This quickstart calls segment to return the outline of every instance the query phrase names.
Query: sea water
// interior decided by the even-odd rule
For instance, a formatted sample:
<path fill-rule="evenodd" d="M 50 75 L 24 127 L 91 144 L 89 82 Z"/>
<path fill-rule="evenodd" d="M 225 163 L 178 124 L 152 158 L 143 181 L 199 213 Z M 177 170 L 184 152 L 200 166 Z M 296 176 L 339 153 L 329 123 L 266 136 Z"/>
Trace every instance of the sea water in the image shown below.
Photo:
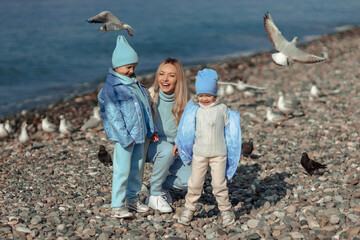
<path fill-rule="evenodd" d="M 110 0 L 65 0 L 61 1 L 47 0 L 0 0 L 0 117 L 27 109 L 50 104 L 60 99 L 89 91 L 103 83 L 111 63 L 111 58 L 118 34 L 123 34 L 139 56 L 139 63 L 136 70 L 138 75 L 154 72 L 161 61 L 167 57 L 178 58 L 184 66 L 221 61 L 231 57 L 240 57 L 246 54 L 274 50 L 263 27 L 263 15 L 269 11 L 273 19 L 286 38 L 290 40 L 295 36 L 299 36 L 300 44 L 324 34 L 360 25 L 360 0 L 341 1 L 331 0 L 276 1 L 262 0 L 253 1 L 237 0 L 206 0 L 188 1 L 156 0 L 152 1 L 134 0 L 130 1 Z M 111 10 L 121 21 L 128 22 L 136 31 L 131 38 L 126 31 L 103 33 L 97 30 L 102 24 L 89 24 L 85 20 L 104 10 Z"/>

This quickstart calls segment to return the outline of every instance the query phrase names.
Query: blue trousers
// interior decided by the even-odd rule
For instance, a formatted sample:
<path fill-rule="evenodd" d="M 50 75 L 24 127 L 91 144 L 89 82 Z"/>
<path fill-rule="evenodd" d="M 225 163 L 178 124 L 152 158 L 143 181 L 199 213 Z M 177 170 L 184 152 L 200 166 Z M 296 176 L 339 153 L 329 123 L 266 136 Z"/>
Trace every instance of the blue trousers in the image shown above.
<path fill-rule="evenodd" d="M 117 207 L 124 206 L 125 199 L 131 200 L 135 198 L 141 189 L 141 181 L 140 172 L 142 169 L 144 162 L 143 158 L 144 152 L 144 144 L 136 144 L 132 146 L 124 148 L 120 145 L 117 141 L 115 144 L 113 160 L 113 170 L 112 193 L 111 208 Z"/>
<path fill-rule="evenodd" d="M 160 195 L 163 189 L 169 189 L 173 188 L 183 190 L 187 190 L 187 183 L 192 171 L 191 165 L 184 165 L 179 157 L 172 154 L 174 144 L 164 141 L 159 141 L 157 142 L 151 142 L 148 147 L 147 156 L 146 161 L 154 164 L 153 167 L 153 171 L 150 180 L 150 195 Z"/>

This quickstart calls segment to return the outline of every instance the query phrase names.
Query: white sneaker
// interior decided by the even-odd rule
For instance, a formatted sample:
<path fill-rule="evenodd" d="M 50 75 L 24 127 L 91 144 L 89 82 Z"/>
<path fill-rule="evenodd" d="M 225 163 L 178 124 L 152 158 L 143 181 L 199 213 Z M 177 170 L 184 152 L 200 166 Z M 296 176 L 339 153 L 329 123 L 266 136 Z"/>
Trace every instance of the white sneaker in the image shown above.
<path fill-rule="evenodd" d="M 190 225 L 190 223 L 193 217 L 194 213 L 195 212 L 187 209 L 186 209 L 184 210 L 183 210 L 181 214 L 179 220 L 178 218 L 178 222 L 184 225 Z"/>
<path fill-rule="evenodd" d="M 167 202 L 162 196 L 163 195 L 154 196 L 156 195 L 148 195 L 148 196 L 145 202 L 149 207 L 155 210 L 157 210 L 163 213 L 168 213 L 172 212 L 172 208 L 171 207 Z"/>

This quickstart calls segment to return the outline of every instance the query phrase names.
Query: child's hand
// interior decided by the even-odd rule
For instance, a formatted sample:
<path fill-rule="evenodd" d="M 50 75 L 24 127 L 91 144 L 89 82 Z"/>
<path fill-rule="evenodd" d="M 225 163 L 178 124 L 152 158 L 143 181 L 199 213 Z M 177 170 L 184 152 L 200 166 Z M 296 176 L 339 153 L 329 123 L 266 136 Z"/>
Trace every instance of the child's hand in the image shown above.
<path fill-rule="evenodd" d="M 174 157 L 177 153 L 178 155 L 178 150 L 177 145 L 174 145 L 173 150 L 173 155 Z"/>
<path fill-rule="evenodd" d="M 159 134 L 155 133 L 151 136 L 150 140 L 153 142 L 157 142 L 159 139 L 158 135 Z"/>
<path fill-rule="evenodd" d="M 131 144 L 126 147 L 130 147 L 136 144 L 135 143 L 135 142 L 132 142 Z"/>

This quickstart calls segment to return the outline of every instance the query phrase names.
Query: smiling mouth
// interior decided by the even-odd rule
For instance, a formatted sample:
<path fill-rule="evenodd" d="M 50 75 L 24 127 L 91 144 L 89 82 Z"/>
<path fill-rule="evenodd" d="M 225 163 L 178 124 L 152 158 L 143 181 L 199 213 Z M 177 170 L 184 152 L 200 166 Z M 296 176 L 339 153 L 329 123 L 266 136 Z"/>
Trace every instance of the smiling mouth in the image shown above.
<path fill-rule="evenodd" d="M 161 85 L 167 87 L 171 85 L 166 83 L 161 83 Z"/>

